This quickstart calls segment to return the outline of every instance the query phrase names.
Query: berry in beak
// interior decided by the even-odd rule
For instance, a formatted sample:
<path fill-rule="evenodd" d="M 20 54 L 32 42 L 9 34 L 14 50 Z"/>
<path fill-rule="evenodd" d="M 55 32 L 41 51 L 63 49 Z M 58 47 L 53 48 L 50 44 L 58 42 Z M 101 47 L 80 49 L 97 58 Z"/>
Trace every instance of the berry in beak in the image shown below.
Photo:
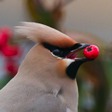
<path fill-rule="evenodd" d="M 98 57 L 99 53 L 99 48 L 98 47 L 94 45 L 89 45 L 91 46 L 87 46 L 84 50 L 83 53 L 86 58 L 90 59 L 94 59 Z"/>
<path fill-rule="evenodd" d="M 78 52 L 87 47 L 91 45 L 83 43 L 82 43 L 78 43 L 76 44 L 70 48 L 70 52 L 66 55 L 66 59 L 67 58 L 75 60 L 83 60 L 81 61 L 85 60 L 84 61 L 88 59 L 84 58 L 86 57 L 80 58 L 77 57 Z"/>
<path fill-rule="evenodd" d="M 77 72 L 81 64 L 84 64 L 82 63 L 90 61 L 96 58 L 99 54 L 99 50 L 97 46 L 93 45 L 86 44 L 82 43 L 83 44 L 77 44 L 80 45 L 76 48 L 75 46 L 77 46 L 75 44 L 73 48 L 72 48 L 71 52 L 67 54 L 66 58 L 72 59 L 75 61 L 73 62 L 67 67 L 66 72 L 69 78 L 71 79 L 75 79 Z M 85 57 L 81 58 L 77 58 L 77 57 L 76 53 L 81 50 L 84 49 L 83 52 L 83 53 Z M 75 49 L 73 49 L 74 47 L 75 47 Z"/>

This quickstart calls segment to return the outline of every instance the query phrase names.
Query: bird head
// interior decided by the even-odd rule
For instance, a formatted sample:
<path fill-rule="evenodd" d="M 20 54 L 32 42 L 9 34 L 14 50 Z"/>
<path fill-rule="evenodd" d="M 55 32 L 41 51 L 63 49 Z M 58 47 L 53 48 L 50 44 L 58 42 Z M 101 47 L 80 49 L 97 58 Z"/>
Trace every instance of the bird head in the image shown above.
<path fill-rule="evenodd" d="M 16 32 L 20 34 L 20 35 L 28 38 L 36 43 L 36 45 L 32 47 L 28 53 L 20 66 L 17 74 L 15 79 L 19 77 L 22 81 L 31 82 L 30 84 L 33 84 L 33 86 L 41 88 L 41 90 L 45 90 L 48 93 L 52 91 L 53 94 L 61 99 L 62 102 L 67 105 L 67 111 L 71 112 L 73 111 L 77 112 L 78 102 L 78 90 L 76 80 L 76 75 L 79 68 L 82 63 L 92 60 L 85 57 L 86 56 L 79 58 L 76 54 L 81 50 L 82 50 L 88 46 L 89 46 L 89 44 L 81 43 L 79 43 L 65 34 L 52 28 L 42 24 L 38 23 L 26 22 L 22 22 L 22 26 L 16 26 Z"/>
<path fill-rule="evenodd" d="M 80 58 L 75 55 L 81 50 L 88 46 L 89 46 L 89 44 L 81 43 L 79 43 L 74 40 L 65 34 L 62 33 L 52 28 L 42 24 L 38 23 L 26 22 L 22 22 L 22 25 L 20 26 L 16 26 L 16 32 L 23 36 L 24 36 L 37 43 L 29 52 L 26 56 L 26 57 L 21 66 L 20 65 L 20 70 L 24 68 L 25 69 L 26 69 L 29 74 L 31 71 L 31 70 L 36 72 L 37 70 L 38 74 L 42 71 L 48 72 L 48 71 L 53 74 L 54 70 L 60 74 L 60 75 L 64 74 L 65 75 L 71 79 L 75 79 L 76 77 L 77 72 L 80 65 L 85 62 L 90 61 L 90 60 L 85 57 Z M 23 71 L 25 71 L 24 69 Z"/>

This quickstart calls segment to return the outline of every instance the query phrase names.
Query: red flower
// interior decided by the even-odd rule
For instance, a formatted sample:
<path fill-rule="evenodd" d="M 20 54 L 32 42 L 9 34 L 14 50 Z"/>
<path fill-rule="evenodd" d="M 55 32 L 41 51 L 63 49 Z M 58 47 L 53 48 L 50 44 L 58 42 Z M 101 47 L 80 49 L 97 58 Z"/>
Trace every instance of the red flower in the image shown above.
<path fill-rule="evenodd" d="M 18 46 L 15 46 L 9 45 L 8 44 L 4 46 L 1 50 L 2 52 L 5 56 L 10 57 L 15 56 L 19 54 L 19 50 Z"/>
<path fill-rule="evenodd" d="M 9 39 L 11 35 L 11 31 L 7 28 L 3 28 L 1 29 L 0 30 L 0 47 L 1 47 L 7 44 Z"/>

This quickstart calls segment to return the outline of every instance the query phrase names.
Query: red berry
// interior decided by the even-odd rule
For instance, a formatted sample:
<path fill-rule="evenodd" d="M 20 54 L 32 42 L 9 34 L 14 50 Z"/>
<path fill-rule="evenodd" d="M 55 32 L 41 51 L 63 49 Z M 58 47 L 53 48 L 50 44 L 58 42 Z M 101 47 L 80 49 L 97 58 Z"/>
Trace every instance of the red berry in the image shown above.
<path fill-rule="evenodd" d="M 96 59 L 94 58 L 98 57 L 99 53 L 99 48 L 98 47 L 94 45 L 89 45 L 91 46 L 86 47 L 83 52 L 84 56 L 89 59 Z"/>
<path fill-rule="evenodd" d="M 18 46 L 15 46 L 7 45 L 5 46 L 1 49 L 1 50 L 4 55 L 8 57 L 14 56 L 18 55 L 19 51 L 19 50 Z"/>

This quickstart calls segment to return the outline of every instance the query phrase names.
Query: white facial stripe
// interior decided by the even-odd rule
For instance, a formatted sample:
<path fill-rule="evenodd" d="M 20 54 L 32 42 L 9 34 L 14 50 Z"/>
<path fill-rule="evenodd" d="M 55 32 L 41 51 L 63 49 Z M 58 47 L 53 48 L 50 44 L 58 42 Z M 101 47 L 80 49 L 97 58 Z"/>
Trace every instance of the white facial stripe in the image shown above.
<path fill-rule="evenodd" d="M 67 58 L 62 60 L 66 61 L 65 62 L 68 67 L 72 62 L 73 62 L 76 60 L 68 59 Z"/>
<path fill-rule="evenodd" d="M 50 52 L 52 55 L 58 59 L 63 59 L 65 62 L 68 67 L 72 62 L 76 61 L 71 59 L 66 58 L 64 59 L 55 55 L 51 52 Z"/>
<path fill-rule="evenodd" d="M 59 59 L 63 59 L 62 58 L 55 55 L 51 52 L 50 52 L 53 56 Z"/>

